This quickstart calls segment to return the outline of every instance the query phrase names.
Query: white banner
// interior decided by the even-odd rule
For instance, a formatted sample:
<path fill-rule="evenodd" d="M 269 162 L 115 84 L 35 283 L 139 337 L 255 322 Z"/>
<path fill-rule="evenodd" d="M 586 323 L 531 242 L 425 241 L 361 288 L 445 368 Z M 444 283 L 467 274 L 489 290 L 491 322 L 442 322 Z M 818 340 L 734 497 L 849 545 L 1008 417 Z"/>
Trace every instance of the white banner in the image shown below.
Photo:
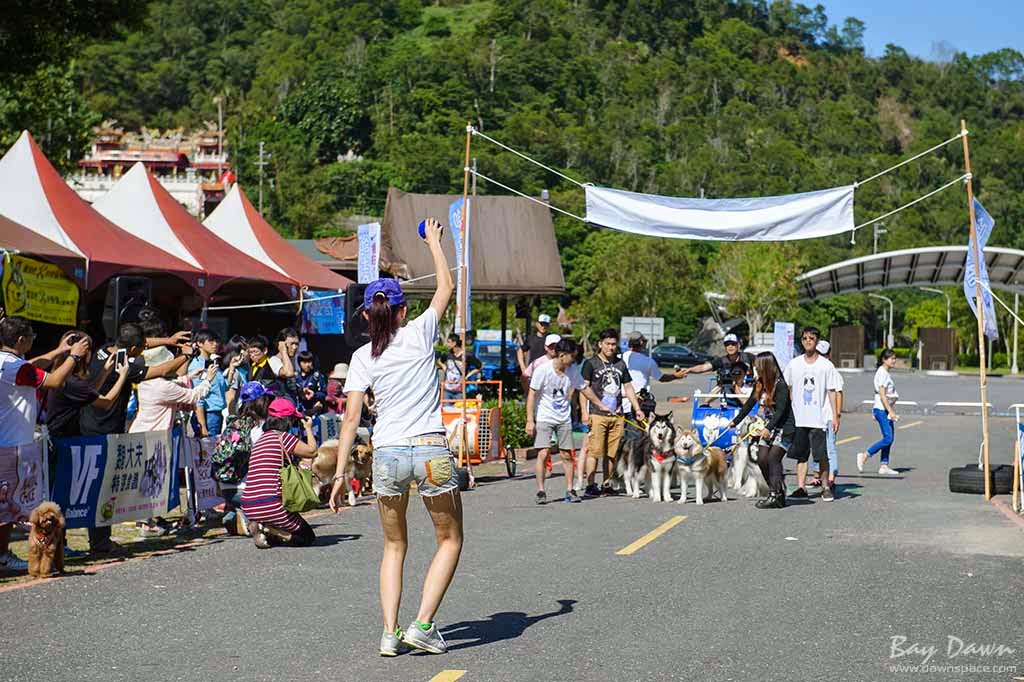
<path fill-rule="evenodd" d="M 465 320 L 465 325 L 463 325 L 463 313 L 462 309 L 463 293 L 463 278 L 460 271 L 457 271 L 457 303 L 455 325 L 454 332 L 459 333 L 472 328 L 471 313 L 471 260 L 469 256 L 471 252 L 470 244 L 471 234 L 470 226 L 471 208 L 471 200 L 467 199 L 465 203 L 467 210 L 465 218 L 466 225 L 465 254 L 463 252 L 462 217 L 463 199 L 459 198 L 449 206 L 449 219 L 455 244 L 456 256 L 456 262 L 465 268 L 465 299 L 466 303 Z"/>
<path fill-rule="evenodd" d="M 217 482 L 212 476 L 210 455 L 217 444 L 218 437 L 213 436 L 208 438 L 200 439 L 189 437 L 184 438 L 182 444 L 183 462 L 192 472 L 192 478 L 196 499 L 196 509 L 200 511 L 212 509 L 224 501 L 218 492 Z"/>
<path fill-rule="evenodd" d="M 380 247 L 381 235 L 381 224 L 375 223 L 359 225 L 357 229 L 358 245 L 358 283 L 369 283 L 379 278 Z"/>
<path fill-rule="evenodd" d="M 775 321 L 774 326 L 774 335 L 773 350 L 780 369 L 784 370 L 793 357 L 795 344 L 795 323 Z"/>
<path fill-rule="evenodd" d="M 35 442 L 27 445 L 0 448 L 0 524 L 27 521 L 32 510 L 48 497 L 45 479 L 45 469 L 41 443 Z"/>
<path fill-rule="evenodd" d="M 171 431 L 132 433 L 107 436 L 107 457 L 98 502 L 96 526 L 109 526 L 125 521 L 132 521 L 162 514 L 168 510 L 168 494 L 172 480 L 177 483 L 177 471 L 172 471 Z"/>
<path fill-rule="evenodd" d="M 681 198 L 644 194 L 594 186 L 586 186 L 587 223 L 622 231 L 656 237 L 732 241 L 775 241 L 804 239 L 827 236 L 851 231 L 854 226 L 853 213 L 854 186 L 796 194 L 758 198 L 720 199 Z"/>

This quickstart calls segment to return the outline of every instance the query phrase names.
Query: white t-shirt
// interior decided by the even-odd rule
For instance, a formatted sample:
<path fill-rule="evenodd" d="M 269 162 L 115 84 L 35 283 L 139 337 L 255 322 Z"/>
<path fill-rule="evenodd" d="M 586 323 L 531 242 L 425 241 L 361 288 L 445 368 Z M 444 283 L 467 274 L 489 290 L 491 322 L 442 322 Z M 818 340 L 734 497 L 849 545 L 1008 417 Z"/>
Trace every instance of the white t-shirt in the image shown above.
<path fill-rule="evenodd" d="M 894 405 L 897 401 L 898 397 L 893 380 L 887 368 L 883 365 L 878 367 L 874 376 L 873 385 L 875 393 L 873 404 L 873 409 L 885 410 L 879 393 L 880 389 L 884 387 L 886 391 L 886 395 L 890 405 Z"/>
<path fill-rule="evenodd" d="M 535 368 L 531 378 L 530 388 L 537 392 L 536 422 L 550 424 L 570 423 L 571 419 L 571 397 L 573 390 L 581 390 L 585 383 L 580 373 L 575 366 L 570 366 L 562 373 L 557 372 L 550 361 Z"/>
<path fill-rule="evenodd" d="M 24 359 L 12 353 L 0 351 L 0 446 L 5 447 L 29 444 L 33 442 L 35 426 L 39 404 L 37 397 L 37 390 L 44 380 L 46 373 L 30 364 Z"/>
<path fill-rule="evenodd" d="M 791 390 L 791 402 L 796 426 L 808 428 L 824 428 L 831 419 L 831 408 L 826 406 L 828 402 L 828 391 L 838 389 L 837 379 L 840 375 L 829 360 L 819 355 L 813 363 L 808 363 L 804 354 L 791 359 L 784 372 L 784 377 Z"/>
<path fill-rule="evenodd" d="M 653 359 L 645 354 L 629 350 L 622 354 L 622 359 L 630 373 L 634 390 L 638 393 L 644 388 L 648 388 L 653 381 L 662 379 L 663 373 Z M 632 413 L 632 404 L 627 400 L 623 400 L 623 412 Z"/>
<path fill-rule="evenodd" d="M 539 357 L 529 364 L 523 375 L 528 378 L 532 378 L 533 374 L 539 366 L 552 362 L 550 357 L 546 354 Z"/>
<path fill-rule="evenodd" d="M 434 345 L 438 336 L 438 319 L 433 309 L 429 308 L 422 315 L 400 328 L 382 355 L 377 358 L 371 358 L 371 344 L 363 345 L 353 354 L 343 392 L 373 390 L 376 401 L 377 420 L 373 433 L 374 448 L 397 444 L 405 439 L 428 434 L 445 434 L 440 405 L 440 387 L 436 370 Z"/>
<path fill-rule="evenodd" d="M 275 355 L 268 358 L 268 364 L 276 376 L 279 376 L 284 362 L 276 355 Z M 293 369 L 297 368 L 297 360 L 293 357 L 291 357 Z"/>
<path fill-rule="evenodd" d="M 844 389 L 844 380 L 842 376 L 833 365 L 832 371 L 832 375 L 829 380 L 828 386 L 837 392 L 842 392 Z M 831 400 L 825 400 L 825 413 L 824 417 L 827 424 L 831 422 L 833 415 Z"/>

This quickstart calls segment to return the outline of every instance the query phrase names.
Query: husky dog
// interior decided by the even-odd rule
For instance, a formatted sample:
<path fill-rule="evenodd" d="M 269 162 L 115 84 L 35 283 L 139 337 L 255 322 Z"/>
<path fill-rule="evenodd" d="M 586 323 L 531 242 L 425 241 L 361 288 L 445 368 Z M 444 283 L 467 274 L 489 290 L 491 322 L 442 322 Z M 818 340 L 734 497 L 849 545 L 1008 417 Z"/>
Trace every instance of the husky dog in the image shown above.
<path fill-rule="evenodd" d="M 691 430 L 679 430 L 676 435 L 674 450 L 676 457 L 676 470 L 680 481 L 681 495 L 677 503 L 682 504 L 687 501 L 687 488 L 689 481 L 693 480 L 695 487 L 695 502 L 699 505 L 704 503 L 705 485 L 709 493 L 717 489 L 721 500 L 728 500 L 726 480 L 727 467 L 725 453 L 720 447 L 703 447 L 697 433 Z"/>
<path fill-rule="evenodd" d="M 757 462 L 759 444 L 756 435 L 764 426 L 763 420 L 755 417 L 747 417 L 736 428 L 736 434 L 740 440 L 733 452 L 733 462 L 728 474 L 728 486 L 745 498 L 768 496 L 769 489 Z"/>
<path fill-rule="evenodd" d="M 672 448 L 675 436 L 675 428 L 673 424 L 673 417 L 670 413 L 665 415 L 653 415 L 643 435 L 623 441 L 623 445 L 616 463 L 616 477 L 623 482 L 627 494 L 636 499 L 641 498 L 643 485 L 650 475 L 652 481 L 649 489 L 651 499 L 655 501 L 667 501 L 671 499 L 668 491 L 672 482 L 672 469 L 674 465 L 674 453 Z"/>

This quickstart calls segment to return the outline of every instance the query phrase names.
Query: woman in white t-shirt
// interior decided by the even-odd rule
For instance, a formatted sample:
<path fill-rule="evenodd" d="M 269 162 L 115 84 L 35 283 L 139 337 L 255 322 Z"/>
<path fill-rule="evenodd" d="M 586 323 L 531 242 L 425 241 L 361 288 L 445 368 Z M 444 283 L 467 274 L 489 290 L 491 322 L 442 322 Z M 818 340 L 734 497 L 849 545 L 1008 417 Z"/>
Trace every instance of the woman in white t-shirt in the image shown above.
<path fill-rule="evenodd" d="M 878 474 L 899 476 L 899 472 L 889 467 L 891 447 L 894 440 L 894 424 L 899 419 L 894 409 L 898 396 L 890 371 L 895 364 L 896 357 L 894 350 L 886 349 L 881 353 L 879 366 L 874 377 L 874 391 L 873 414 L 880 427 L 881 439 L 869 447 L 867 451 L 858 453 L 857 458 L 858 470 L 863 473 L 865 462 L 876 453 L 881 452 Z"/>
<path fill-rule="evenodd" d="M 425 223 L 426 241 L 433 259 L 437 288 L 427 311 L 406 325 L 407 306 L 397 279 L 377 279 L 365 289 L 362 313 L 368 322 L 370 342 L 353 353 L 345 383 L 346 405 L 340 436 L 338 461 L 330 501 L 331 510 L 339 509 L 347 459 L 353 445 L 366 391 L 372 390 L 378 415 L 373 433 L 373 481 L 383 528 L 384 548 L 380 571 L 380 591 L 384 626 L 379 653 L 383 656 L 397 656 L 412 647 L 439 655 L 448 649 L 433 620 L 458 565 L 463 541 L 463 515 L 456 474 L 456 463 L 449 450 L 440 411 L 440 387 L 435 366 L 434 346 L 438 337 L 438 320 L 445 314 L 453 289 L 452 278 L 440 244 L 442 226 L 430 218 Z M 407 513 L 409 485 L 414 481 L 433 522 L 438 548 L 425 578 L 418 616 L 404 633 L 398 626 L 404 560 L 407 552 Z"/>

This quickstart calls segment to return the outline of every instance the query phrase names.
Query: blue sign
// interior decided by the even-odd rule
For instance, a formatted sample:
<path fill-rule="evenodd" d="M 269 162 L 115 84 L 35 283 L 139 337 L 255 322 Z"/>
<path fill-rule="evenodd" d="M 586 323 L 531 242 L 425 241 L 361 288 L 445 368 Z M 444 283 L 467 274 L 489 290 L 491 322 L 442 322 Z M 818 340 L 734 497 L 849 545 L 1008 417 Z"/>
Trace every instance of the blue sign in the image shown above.
<path fill-rule="evenodd" d="M 337 292 L 321 291 L 307 292 L 303 307 L 303 334 L 344 334 L 344 296 L 339 296 Z"/>
<path fill-rule="evenodd" d="M 719 405 L 724 399 L 715 399 L 715 405 L 700 404 L 708 398 L 694 398 L 691 422 L 691 427 L 697 432 L 700 442 L 706 447 L 719 447 L 727 450 L 733 447 L 738 439 L 735 429 L 730 429 L 726 426 L 733 420 L 740 411 L 740 406 Z M 761 407 L 757 403 L 748 416 L 756 415 Z"/>
<path fill-rule="evenodd" d="M 992 295 L 989 289 L 989 279 L 986 262 L 984 258 L 984 251 L 994 226 L 994 220 L 975 197 L 974 201 L 975 217 L 975 229 L 978 241 L 978 250 L 982 257 L 979 264 L 982 302 L 984 311 L 984 334 L 991 339 L 998 339 L 998 328 Z M 968 251 L 964 273 L 964 292 L 970 307 L 977 318 L 978 313 L 975 300 L 976 290 L 974 242 L 969 240 Z"/>

